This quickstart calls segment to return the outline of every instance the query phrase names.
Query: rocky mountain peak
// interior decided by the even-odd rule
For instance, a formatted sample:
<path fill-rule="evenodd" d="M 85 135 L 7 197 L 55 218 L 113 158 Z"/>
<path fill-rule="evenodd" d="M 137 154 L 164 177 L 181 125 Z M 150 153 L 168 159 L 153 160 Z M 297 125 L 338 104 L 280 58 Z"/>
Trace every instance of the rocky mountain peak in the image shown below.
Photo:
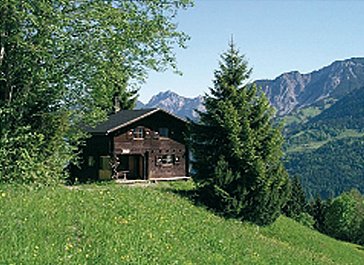
<path fill-rule="evenodd" d="M 189 98 L 181 96 L 171 90 L 167 90 L 159 93 L 151 98 L 149 102 L 144 105 L 138 104 L 136 108 L 156 108 L 154 107 L 162 108 L 183 118 L 196 119 L 198 115 L 195 110 L 203 111 L 204 109 L 202 103 L 203 98 L 200 96 L 193 98 Z"/>
<path fill-rule="evenodd" d="M 364 86 L 364 58 L 353 58 L 341 61 L 336 61 L 331 64 L 316 71 L 306 74 L 302 74 L 296 71 L 285 73 L 272 80 L 257 80 L 256 83 L 264 90 L 273 106 L 275 106 L 280 116 L 288 114 L 294 110 L 315 104 L 323 104 L 324 100 L 329 99 L 336 100 L 356 89 Z"/>
<path fill-rule="evenodd" d="M 272 104 L 277 110 L 277 115 L 282 116 L 286 115 L 294 111 L 312 105 L 323 105 L 328 100 L 333 103 L 346 95 L 364 86 L 364 58 L 353 58 L 340 61 L 336 61 L 331 64 L 320 69 L 307 74 L 303 74 L 298 71 L 293 71 L 281 74 L 273 80 L 265 79 L 254 82 L 263 89 Z M 163 108 L 173 113 L 182 117 L 187 117 L 192 119 L 196 119 L 198 115 L 194 110 L 204 111 L 202 95 L 194 98 L 189 98 L 181 96 L 171 90 L 167 90 L 152 97 L 150 101 L 144 105 L 139 102 L 137 107 L 149 108 L 158 107 Z"/>
<path fill-rule="evenodd" d="M 148 103 L 149 105 L 158 104 L 158 102 L 165 100 L 177 100 L 183 98 L 183 97 L 174 92 L 170 90 L 165 91 L 161 92 L 160 92 L 156 95 L 153 96 Z"/>

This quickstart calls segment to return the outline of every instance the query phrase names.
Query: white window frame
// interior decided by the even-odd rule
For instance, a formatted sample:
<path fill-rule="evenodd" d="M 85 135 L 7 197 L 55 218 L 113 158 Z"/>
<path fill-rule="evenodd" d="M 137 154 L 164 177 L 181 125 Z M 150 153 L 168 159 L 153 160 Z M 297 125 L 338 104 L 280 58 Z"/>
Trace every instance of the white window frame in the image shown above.
<path fill-rule="evenodd" d="M 144 139 L 144 128 L 142 127 L 137 127 L 133 129 L 133 139 Z"/>

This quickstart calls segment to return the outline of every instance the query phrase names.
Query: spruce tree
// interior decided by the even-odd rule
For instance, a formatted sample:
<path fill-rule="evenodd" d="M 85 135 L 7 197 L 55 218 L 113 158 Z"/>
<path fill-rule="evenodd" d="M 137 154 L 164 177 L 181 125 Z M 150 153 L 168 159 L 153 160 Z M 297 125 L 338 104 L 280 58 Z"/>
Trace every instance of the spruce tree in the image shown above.
<path fill-rule="evenodd" d="M 327 209 L 327 206 L 331 204 L 331 202 L 329 201 L 322 201 L 320 197 L 321 196 L 317 196 L 315 200 L 310 202 L 309 209 L 309 214 L 313 217 L 315 221 L 314 228 L 319 231 L 323 233 L 325 233 L 325 213 Z"/>
<path fill-rule="evenodd" d="M 193 155 L 193 178 L 197 185 L 199 193 L 205 203 L 219 211 L 230 216 L 264 225 L 271 223 L 279 216 L 281 209 L 287 199 L 288 177 L 281 161 L 282 155 L 281 149 L 283 140 L 279 126 L 276 126 L 273 120 L 273 110 L 263 92 L 254 84 L 248 84 L 251 71 L 244 56 L 240 54 L 231 41 L 227 52 L 222 54 L 219 69 L 215 71 L 214 87 L 210 89 L 210 93 L 205 95 L 204 100 L 205 112 L 200 112 L 200 121 L 191 123 L 189 138 L 190 147 Z"/>
<path fill-rule="evenodd" d="M 308 206 L 305 194 L 300 181 L 299 177 L 294 177 L 291 181 L 291 190 L 288 201 L 287 202 L 283 209 L 283 213 L 287 216 L 295 219 L 302 213 L 307 212 L 308 208 Z"/>

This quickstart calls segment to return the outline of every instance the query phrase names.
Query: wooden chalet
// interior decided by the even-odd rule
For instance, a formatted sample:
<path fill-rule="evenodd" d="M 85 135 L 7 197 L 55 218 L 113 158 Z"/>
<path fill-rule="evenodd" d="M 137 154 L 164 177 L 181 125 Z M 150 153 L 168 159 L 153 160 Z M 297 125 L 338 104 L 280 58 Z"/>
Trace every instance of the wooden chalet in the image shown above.
<path fill-rule="evenodd" d="M 188 169 L 189 165 L 188 154 L 184 139 L 184 134 L 187 125 L 186 121 L 168 112 L 157 108 L 153 109 L 129 110 L 122 110 L 110 116 L 106 121 L 93 128 L 86 129 L 92 136 L 87 140 L 82 152 L 83 159 L 80 168 L 72 170 L 72 175 L 82 181 L 83 180 L 91 179 L 95 180 L 100 179 L 147 180 L 170 179 L 176 179 L 188 176 Z"/>

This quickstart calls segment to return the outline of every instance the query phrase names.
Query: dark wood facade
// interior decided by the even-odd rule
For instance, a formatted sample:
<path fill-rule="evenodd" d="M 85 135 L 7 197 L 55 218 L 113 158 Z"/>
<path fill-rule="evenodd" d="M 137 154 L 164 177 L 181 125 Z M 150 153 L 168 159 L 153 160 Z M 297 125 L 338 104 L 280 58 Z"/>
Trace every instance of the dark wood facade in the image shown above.
<path fill-rule="evenodd" d="M 109 119 L 114 122 L 107 121 L 101 125 L 89 130 L 92 136 L 87 141 L 82 153 L 82 159 L 81 168 L 77 170 L 73 170 L 73 175 L 81 180 L 92 179 L 108 179 L 113 178 L 154 180 L 155 179 L 164 179 L 188 176 L 188 169 L 189 165 L 188 152 L 184 139 L 184 134 L 187 125 L 185 121 L 161 109 L 152 109 L 150 110 L 140 111 L 140 115 L 134 111 L 122 111 Z M 117 122 L 119 117 L 120 123 Z"/>

